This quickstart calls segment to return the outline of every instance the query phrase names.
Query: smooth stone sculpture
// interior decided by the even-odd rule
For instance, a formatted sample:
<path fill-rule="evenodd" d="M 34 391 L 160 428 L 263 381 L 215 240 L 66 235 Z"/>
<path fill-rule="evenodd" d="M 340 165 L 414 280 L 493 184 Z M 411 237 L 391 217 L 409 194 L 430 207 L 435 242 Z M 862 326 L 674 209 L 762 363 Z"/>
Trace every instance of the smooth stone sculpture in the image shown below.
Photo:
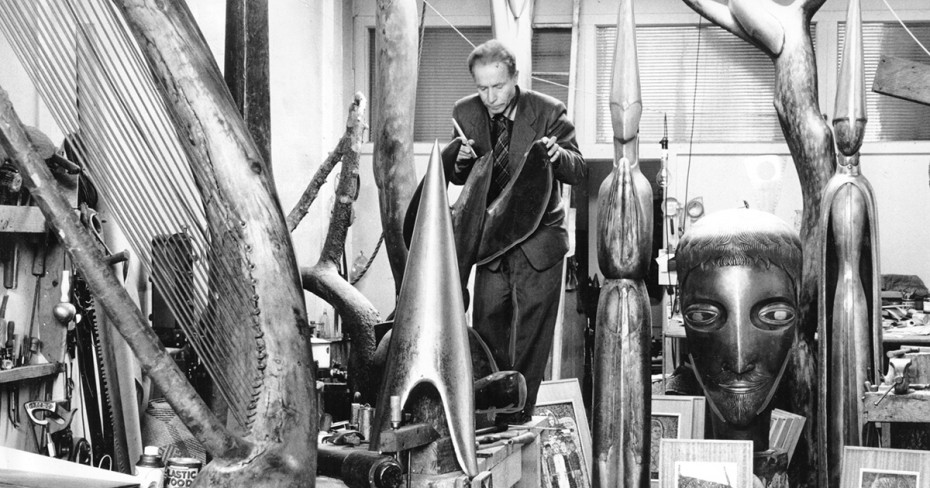
<path fill-rule="evenodd" d="M 711 409 L 712 437 L 720 439 L 753 440 L 755 452 L 767 451 L 772 398 L 788 364 L 796 333 L 802 257 L 800 239 L 793 229 L 775 215 L 748 209 L 739 209 L 714 213 L 696 223 L 682 238 L 676 255 L 683 314 L 691 364 Z"/>

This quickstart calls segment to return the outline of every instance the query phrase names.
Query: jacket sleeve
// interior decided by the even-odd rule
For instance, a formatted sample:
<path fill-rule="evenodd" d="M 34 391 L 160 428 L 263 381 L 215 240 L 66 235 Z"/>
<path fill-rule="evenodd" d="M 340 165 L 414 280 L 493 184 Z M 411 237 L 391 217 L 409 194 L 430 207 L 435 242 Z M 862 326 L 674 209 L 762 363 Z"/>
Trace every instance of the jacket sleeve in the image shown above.
<path fill-rule="evenodd" d="M 557 143 L 562 149 L 559 159 L 553 165 L 554 175 L 557 180 L 563 183 L 574 185 L 585 181 L 587 174 L 587 167 L 576 140 L 574 124 L 568 119 L 564 105 L 560 104 L 551 112 L 547 136 L 557 138 Z"/>
<path fill-rule="evenodd" d="M 441 154 L 445 175 L 448 182 L 457 185 L 463 185 L 466 181 L 471 170 L 476 160 L 475 158 L 460 161 L 456 161 L 461 144 L 460 140 L 456 139 L 457 135 L 453 129 L 452 141 L 446 145 Z M 457 116 L 457 107 L 453 109 L 453 117 Z"/>

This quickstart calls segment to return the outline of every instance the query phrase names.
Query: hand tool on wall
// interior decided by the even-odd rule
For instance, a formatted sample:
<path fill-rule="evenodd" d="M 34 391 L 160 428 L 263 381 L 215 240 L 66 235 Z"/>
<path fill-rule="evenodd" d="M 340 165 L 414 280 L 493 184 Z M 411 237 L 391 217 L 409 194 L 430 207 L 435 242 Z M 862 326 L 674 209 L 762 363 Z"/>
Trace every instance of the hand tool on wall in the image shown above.
<path fill-rule="evenodd" d="M 0 344 L 0 370 L 7 370 L 12 369 L 14 362 L 12 355 L 13 342 L 14 338 L 13 333 L 13 327 L 8 328 L 7 322 L 5 318 L 5 314 L 10 294 L 9 289 L 5 295 L 4 295 L 0 304 L 0 334 L 3 334 L 3 340 Z M 13 322 L 8 323 L 13 326 Z"/>
<path fill-rule="evenodd" d="M 0 205 L 19 205 L 22 185 L 22 178 L 14 166 L 8 162 L 0 164 Z M 18 246 L 13 237 L 4 238 L 4 241 L 0 246 L 0 260 L 3 266 L 3 285 L 8 290 L 15 289 L 17 285 L 18 259 Z"/>

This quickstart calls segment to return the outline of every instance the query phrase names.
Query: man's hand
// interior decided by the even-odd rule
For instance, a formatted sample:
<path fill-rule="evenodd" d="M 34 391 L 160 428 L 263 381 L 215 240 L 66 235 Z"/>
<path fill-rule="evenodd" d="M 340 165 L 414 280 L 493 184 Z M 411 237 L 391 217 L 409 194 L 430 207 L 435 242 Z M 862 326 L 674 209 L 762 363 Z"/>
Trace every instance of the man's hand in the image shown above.
<path fill-rule="evenodd" d="M 545 146 L 547 151 L 548 159 L 549 164 L 556 166 L 559 164 L 561 156 L 563 149 L 557 143 L 557 139 L 554 137 L 544 137 L 540 140 Z"/>
<path fill-rule="evenodd" d="M 472 147 L 474 140 L 470 139 L 466 139 L 463 137 L 457 137 L 456 140 L 459 140 L 461 143 L 458 154 L 456 160 L 457 162 L 465 160 L 475 159 L 477 156 Z"/>

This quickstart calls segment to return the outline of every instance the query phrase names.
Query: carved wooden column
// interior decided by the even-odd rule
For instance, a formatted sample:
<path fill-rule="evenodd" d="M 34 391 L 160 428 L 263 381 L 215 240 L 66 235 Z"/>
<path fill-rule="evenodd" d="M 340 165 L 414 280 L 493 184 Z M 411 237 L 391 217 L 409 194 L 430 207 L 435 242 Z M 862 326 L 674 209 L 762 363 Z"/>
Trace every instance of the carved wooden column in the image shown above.
<path fill-rule="evenodd" d="M 268 16 L 268 0 L 227 0 L 224 77 L 228 87 L 256 145 L 264 160 L 270 175 L 271 171 L 271 129 Z"/>
<path fill-rule="evenodd" d="M 598 198 L 598 262 L 606 281 L 601 290 L 598 307 L 595 344 L 593 449 L 595 458 L 593 480 L 595 488 L 648 486 L 649 480 L 651 395 L 650 386 L 650 358 L 651 310 L 644 279 L 648 271 L 652 245 L 652 187 L 641 172 L 638 159 L 638 133 L 642 110 L 636 49 L 632 0 L 622 0 L 620 4 L 610 103 L 614 135 L 615 158 L 613 172 L 601 186 Z"/>
<path fill-rule="evenodd" d="M 820 459 L 820 486 L 839 486 L 843 447 L 862 445 L 865 422 L 859 403 L 865 392 L 865 381 L 875 382 L 881 368 L 881 315 L 879 253 L 876 203 L 871 185 L 860 172 L 859 155 L 867 121 L 863 66 L 861 20 L 859 0 L 850 0 L 846 20 L 847 34 L 836 99 L 833 123 L 837 147 L 839 151 L 837 171 L 824 190 L 820 227 L 825 231 L 820 277 L 819 318 L 820 383 L 818 448 Z"/>
<path fill-rule="evenodd" d="M 414 121 L 417 83 L 418 24 L 416 0 L 378 0 L 375 36 L 377 74 L 373 91 L 373 106 L 377 104 L 379 109 L 371 131 L 371 137 L 374 143 L 374 174 L 379 193 L 380 210 L 386 249 L 395 283 L 395 291 L 400 289 L 407 255 L 407 251 L 403 238 L 403 223 L 406 211 L 417 185 L 414 164 Z"/>

